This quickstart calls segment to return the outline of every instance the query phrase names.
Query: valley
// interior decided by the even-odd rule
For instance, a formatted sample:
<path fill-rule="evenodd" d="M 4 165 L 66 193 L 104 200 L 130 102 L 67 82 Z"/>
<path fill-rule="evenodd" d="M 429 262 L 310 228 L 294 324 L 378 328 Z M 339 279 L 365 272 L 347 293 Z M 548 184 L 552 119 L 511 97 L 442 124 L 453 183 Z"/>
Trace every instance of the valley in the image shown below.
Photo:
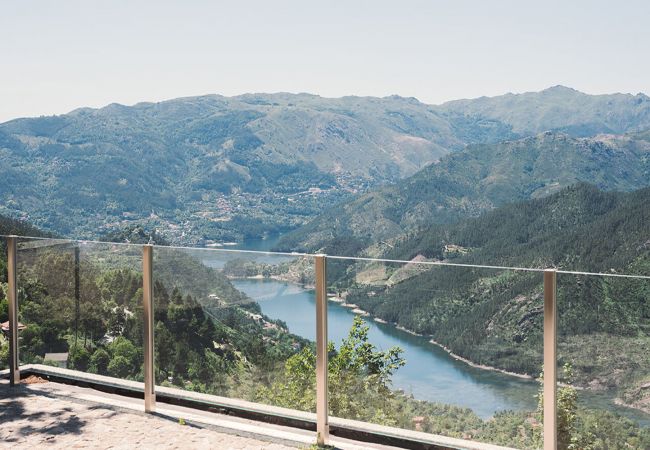
<path fill-rule="evenodd" d="M 242 254 L 217 249 L 301 252 L 410 261 L 406 264 L 343 259 L 328 259 L 328 290 L 338 302 L 330 302 L 332 360 L 344 365 L 359 351 L 367 362 L 334 373 L 344 388 L 333 393 L 333 410 L 356 419 L 460 436 L 468 430 L 479 440 L 534 448 L 539 429 L 535 395 L 542 359 L 542 288 L 539 274 L 496 269 L 421 266 L 415 263 L 425 261 L 642 275 L 650 274 L 650 102 L 644 94 L 592 96 L 558 86 L 538 92 L 429 105 L 402 96 L 326 98 L 307 94 L 249 94 L 233 97 L 211 95 L 129 106 L 114 104 L 98 109 L 82 108 L 60 116 L 18 119 L 0 124 L 0 230 L 21 235 L 56 236 L 136 244 L 155 243 L 160 312 L 157 316 L 159 383 L 312 411 L 312 341 L 313 265 L 309 257 Z M 558 279 L 559 364 L 571 367 L 561 379 L 579 393 L 580 405 L 574 407 L 584 439 L 603 438 L 604 423 L 616 423 L 620 438 L 633 445 L 647 440 L 650 369 L 650 284 L 643 280 L 569 274 Z M 26 359 L 41 362 L 44 352 L 69 350 L 71 368 L 139 380 L 141 351 L 139 248 L 87 243 L 83 254 L 81 327 L 72 321 L 71 260 L 70 245 L 41 250 L 29 246 L 21 277 L 25 290 Z M 7 301 L 0 294 L 0 319 L 6 315 Z M 4 256 L 0 261 L 1 282 L 7 278 Z M 2 341 L 0 361 L 6 360 L 6 342 Z M 362 391 L 358 403 L 347 397 Z"/>
<path fill-rule="evenodd" d="M 0 178 L 0 214 L 29 221 L 44 230 L 78 238 L 97 238 L 133 224 L 156 230 L 175 244 L 204 245 L 210 241 L 239 241 L 273 232 L 285 232 L 309 223 L 310 241 L 293 234 L 283 247 L 320 246 L 328 239 L 316 224 L 332 220 L 343 234 L 381 238 L 428 221 L 447 222 L 478 214 L 505 202 L 544 195 L 576 181 L 588 181 L 620 156 L 625 164 L 606 176 L 602 173 L 593 179 L 601 188 L 626 190 L 642 187 L 644 152 L 640 131 L 650 128 L 650 102 L 644 94 L 591 96 L 568 88 L 554 87 L 539 92 L 428 105 L 415 99 L 396 96 L 327 98 L 308 94 L 249 94 L 233 97 L 210 95 L 128 106 L 112 104 L 100 109 L 81 108 L 64 115 L 16 119 L 0 124 L 0 161 L 4 176 Z M 548 146 L 566 149 L 568 160 L 562 173 L 550 174 L 548 161 L 536 159 L 533 150 L 548 153 Z M 466 183 L 485 178 L 478 194 Z M 576 158 L 587 150 L 593 154 L 587 162 Z M 408 189 L 420 193 L 407 201 Z M 500 167 L 499 155 L 511 163 Z M 549 131 L 550 136 L 524 139 Z M 353 224 L 347 215 L 358 210 Z"/>

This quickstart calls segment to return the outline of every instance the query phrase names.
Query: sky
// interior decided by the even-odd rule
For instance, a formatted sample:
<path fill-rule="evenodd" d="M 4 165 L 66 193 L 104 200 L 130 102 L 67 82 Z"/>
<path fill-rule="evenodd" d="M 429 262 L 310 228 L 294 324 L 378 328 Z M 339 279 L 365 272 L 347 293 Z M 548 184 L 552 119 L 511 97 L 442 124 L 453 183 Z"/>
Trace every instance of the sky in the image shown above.
<path fill-rule="evenodd" d="M 410 0 L 388 1 L 240 0 L 232 1 L 198 0 L 110 0 L 3 0 L 0 6 L 0 122 L 18 117 L 59 114 L 84 106 L 99 107 L 115 102 L 125 104 L 215 93 L 231 96 L 251 92 L 308 92 L 331 98 L 346 95 L 380 96 L 396 94 L 435 104 L 454 99 L 534 91 L 561 84 L 589 93 L 650 93 L 650 1 L 593 1 Z"/>

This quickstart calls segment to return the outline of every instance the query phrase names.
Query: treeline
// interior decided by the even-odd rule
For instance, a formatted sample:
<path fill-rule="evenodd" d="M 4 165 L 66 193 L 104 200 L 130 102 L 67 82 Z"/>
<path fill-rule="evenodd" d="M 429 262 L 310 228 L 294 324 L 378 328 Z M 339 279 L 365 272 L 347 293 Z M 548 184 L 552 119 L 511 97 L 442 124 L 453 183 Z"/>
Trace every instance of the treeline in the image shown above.
<path fill-rule="evenodd" d="M 52 234 L 44 232 L 26 221 L 19 220 L 5 216 L 0 215 L 0 235 L 8 236 L 9 235 L 24 236 L 37 237 L 51 237 Z M 0 238 L 0 283 L 6 282 L 6 266 L 7 262 L 6 253 L 6 241 Z"/>

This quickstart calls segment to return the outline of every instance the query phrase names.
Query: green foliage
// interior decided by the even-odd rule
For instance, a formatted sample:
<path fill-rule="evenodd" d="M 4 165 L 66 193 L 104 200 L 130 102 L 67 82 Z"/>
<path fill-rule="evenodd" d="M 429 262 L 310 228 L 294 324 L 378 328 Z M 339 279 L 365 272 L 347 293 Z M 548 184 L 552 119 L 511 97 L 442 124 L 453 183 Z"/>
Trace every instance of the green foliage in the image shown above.
<path fill-rule="evenodd" d="M 135 367 L 133 363 L 123 356 L 118 355 L 111 358 L 107 368 L 108 373 L 110 376 L 123 379 L 128 377 L 130 375 L 135 371 Z"/>
<path fill-rule="evenodd" d="M 0 323 L 4 322 L 8 320 L 8 307 L 9 309 L 8 300 L 5 294 L 6 284 L 0 282 Z"/>
<path fill-rule="evenodd" d="M 532 137 L 493 144 L 476 144 L 445 156 L 438 163 L 430 165 L 411 176 L 394 184 L 357 197 L 329 210 L 306 225 L 284 236 L 279 245 L 285 249 L 305 249 L 317 251 L 340 239 L 357 240 L 374 246 L 372 252 L 390 248 L 393 240 L 404 233 L 417 233 L 419 228 L 427 228 L 432 224 L 456 223 L 513 202 L 544 197 L 580 182 L 591 183 L 604 190 L 630 191 L 648 186 L 650 182 L 650 148 L 633 136 L 623 136 L 605 141 L 597 139 L 576 139 L 563 134 L 545 133 Z M 526 239 L 525 231 L 517 229 L 517 237 Z M 518 224 L 514 222 L 507 224 L 515 230 Z M 343 254 L 352 257 L 362 252 Z M 491 245 L 498 246 L 495 239 Z"/>
<path fill-rule="evenodd" d="M 137 244 L 150 244 L 154 245 L 168 246 L 169 242 L 155 230 L 151 231 L 147 231 L 142 225 L 131 225 L 124 228 L 111 231 L 100 239 L 104 241 Z"/>
<path fill-rule="evenodd" d="M 392 373 L 405 363 L 396 347 L 380 353 L 368 342 L 367 327 L 357 316 L 348 336 L 337 350 L 333 343 L 329 344 L 330 363 L 328 367 L 329 407 L 333 416 L 370 422 L 523 449 L 538 449 L 542 447 L 541 409 L 543 405 L 542 387 L 539 396 L 539 408 L 537 412 L 523 412 L 501 411 L 489 420 L 481 420 L 471 410 L 428 402 L 419 401 L 390 390 Z M 650 431 L 627 419 L 605 411 L 584 409 L 579 406 L 578 391 L 569 384 L 558 389 L 558 448 L 581 450 L 620 448 L 646 448 L 650 442 Z M 312 349 L 306 348 L 285 362 L 283 377 L 267 387 L 258 388 L 256 400 L 305 411 L 315 411 L 315 369 L 316 359 Z M 570 383 L 572 376 L 571 366 L 567 365 L 564 370 L 564 379 Z"/>
<path fill-rule="evenodd" d="M 80 345 L 73 345 L 70 349 L 68 356 L 68 368 L 85 372 L 88 370 L 91 357 L 91 353 L 84 347 Z"/>
<path fill-rule="evenodd" d="M 88 369 L 89 372 L 104 375 L 108 374 L 108 366 L 111 360 L 111 357 L 107 350 L 103 348 L 99 348 L 93 352 L 91 357 Z"/>
<path fill-rule="evenodd" d="M 395 393 L 390 388 L 391 376 L 395 371 L 406 362 L 400 357 L 401 349 L 394 347 L 384 351 L 378 351 L 368 340 L 368 327 L 360 317 L 355 317 L 351 330 L 337 350 L 332 342 L 328 345 L 329 361 L 328 371 L 329 405 L 332 415 L 387 424 L 397 424 L 397 411 L 390 405 Z M 305 348 L 300 353 L 289 358 L 285 365 L 283 380 L 275 382 L 271 387 L 260 389 L 259 398 L 272 403 L 297 409 L 314 411 L 316 406 L 315 385 L 316 358 L 312 348 Z"/>
<path fill-rule="evenodd" d="M 133 366 L 135 366 L 134 363 L 140 359 L 139 349 L 135 347 L 135 345 L 124 336 L 118 336 L 115 340 L 108 345 L 107 348 L 113 359 L 122 358 L 127 361 Z M 109 365 L 109 371 L 110 369 L 110 363 Z"/>
<path fill-rule="evenodd" d="M 592 446 L 588 441 L 590 436 L 583 436 L 578 430 L 578 394 L 576 389 L 569 384 L 573 381 L 573 371 L 570 364 L 565 364 L 563 368 L 564 381 L 567 383 L 558 388 L 556 401 L 557 409 L 557 445 L 560 450 L 574 449 L 589 450 Z M 538 418 L 543 424 L 543 415 L 544 399 L 543 392 L 544 386 L 543 373 L 539 377 L 540 385 L 538 395 Z M 541 444 L 543 442 L 540 428 L 537 438 Z"/>
<path fill-rule="evenodd" d="M 9 366 L 9 342 L 4 336 L 0 335 L 0 370 L 7 369 Z"/>

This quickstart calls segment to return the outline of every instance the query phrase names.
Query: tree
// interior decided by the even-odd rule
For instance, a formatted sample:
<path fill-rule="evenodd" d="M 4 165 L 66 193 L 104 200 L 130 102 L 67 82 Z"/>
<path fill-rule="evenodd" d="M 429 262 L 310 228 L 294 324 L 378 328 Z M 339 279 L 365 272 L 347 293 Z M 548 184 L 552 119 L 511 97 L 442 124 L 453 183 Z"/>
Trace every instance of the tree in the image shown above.
<path fill-rule="evenodd" d="M 70 369 L 78 370 L 84 372 L 88 370 L 91 355 L 88 351 L 84 346 L 79 345 L 77 346 L 72 346 L 69 351 L 68 358 L 68 364 Z"/>
<path fill-rule="evenodd" d="M 589 450 L 593 448 L 592 442 L 594 437 L 589 433 L 583 433 L 579 432 L 584 428 L 579 426 L 578 413 L 578 395 L 577 391 L 571 384 L 573 380 L 573 373 L 572 366 L 567 362 L 563 367 L 564 377 L 566 384 L 559 388 L 557 392 L 557 445 L 559 450 Z M 540 385 L 538 397 L 538 415 L 543 420 L 543 389 L 544 383 L 543 372 L 540 376 Z M 539 442 L 541 445 L 541 435 L 537 435 Z"/>
<path fill-rule="evenodd" d="M 110 361 L 108 365 L 108 374 L 113 377 L 120 378 L 126 378 L 133 373 L 133 365 L 126 357 L 122 356 L 114 356 Z"/>
<path fill-rule="evenodd" d="M 92 355 L 90 359 L 89 372 L 93 373 L 102 374 L 102 375 L 106 374 L 108 370 L 108 366 L 110 362 L 111 358 L 108 352 L 102 348 L 98 348 Z"/>
<path fill-rule="evenodd" d="M 349 333 L 337 351 L 333 343 L 328 343 L 329 363 L 328 367 L 329 405 L 332 415 L 336 416 L 385 424 L 396 424 L 399 414 L 391 401 L 395 395 L 391 389 L 391 377 L 396 370 L 406 363 L 400 355 L 402 351 L 399 347 L 393 347 L 385 351 L 377 351 L 376 347 L 368 341 L 369 328 L 360 317 L 356 316 Z M 261 400 L 291 408 L 314 411 L 316 406 L 315 393 L 315 378 L 316 356 L 311 348 L 304 348 L 301 352 L 289 358 L 285 364 L 284 379 L 273 383 L 270 388 L 260 388 L 258 395 Z"/>
<path fill-rule="evenodd" d="M 138 348 L 135 347 L 132 342 L 123 336 L 119 336 L 107 347 L 111 355 L 111 359 L 107 368 L 109 375 L 120 378 L 124 378 L 128 377 L 132 378 L 138 373 L 142 363 L 141 354 Z"/>

